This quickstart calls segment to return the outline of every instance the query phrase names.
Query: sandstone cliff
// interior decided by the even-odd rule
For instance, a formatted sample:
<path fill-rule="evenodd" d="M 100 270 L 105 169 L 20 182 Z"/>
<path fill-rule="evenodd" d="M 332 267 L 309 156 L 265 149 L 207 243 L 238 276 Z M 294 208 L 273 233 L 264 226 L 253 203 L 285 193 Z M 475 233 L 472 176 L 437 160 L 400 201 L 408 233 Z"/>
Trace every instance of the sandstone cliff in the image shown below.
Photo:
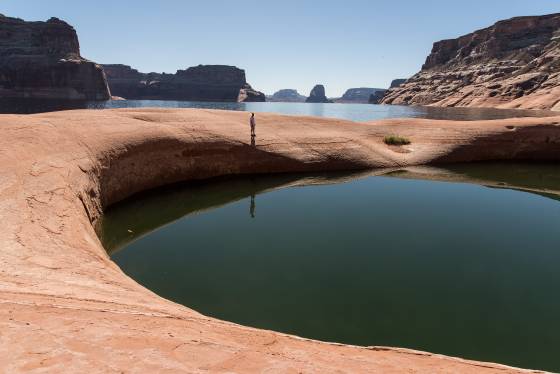
<path fill-rule="evenodd" d="M 232 102 L 265 101 L 264 94 L 255 90 L 246 82 L 245 71 L 236 67 L 223 65 L 200 65 L 183 70 L 178 70 L 176 74 L 154 73 L 141 73 L 127 65 L 109 64 L 103 66 L 107 75 L 112 94 L 129 99 L 183 100 L 188 101 L 227 101 Z"/>
<path fill-rule="evenodd" d="M 331 103 L 332 101 L 327 98 L 325 94 L 325 89 L 323 85 L 316 85 L 311 91 L 309 96 L 306 100 L 307 103 Z"/>
<path fill-rule="evenodd" d="M 83 100 L 106 100 L 110 98 L 110 92 L 102 68 L 98 65 L 81 57 L 78 39 L 76 32 L 72 26 L 56 18 L 52 18 L 45 22 L 27 22 L 20 19 L 0 15 L 0 98 L 35 98 Z"/>
<path fill-rule="evenodd" d="M 388 104 L 400 104 L 446 106 L 493 107 L 508 108 L 545 109 L 560 110 L 560 13 L 542 16 L 519 17 L 498 22 L 492 26 L 455 39 L 445 40 L 435 43 L 421 71 L 400 86 L 392 89 L 387 93 L 382 102 Z"/>

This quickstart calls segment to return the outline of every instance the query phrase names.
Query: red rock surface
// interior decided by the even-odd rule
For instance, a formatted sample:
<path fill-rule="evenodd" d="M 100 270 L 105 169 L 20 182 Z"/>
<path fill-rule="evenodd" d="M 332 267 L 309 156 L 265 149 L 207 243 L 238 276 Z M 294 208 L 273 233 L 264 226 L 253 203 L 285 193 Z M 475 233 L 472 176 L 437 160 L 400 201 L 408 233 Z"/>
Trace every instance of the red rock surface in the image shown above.
<path fill-rule="evenodd" d="M 381 103 L 390 104 L 482 107 L 540 109 L 560 110 L 560 13 L 542 16 L 519 17 L 498 22 L 492 26 L 458 38 L 440 41 L 435 44 L 421 71 L 399 86 L 391 89 L 385 96 Z"/>
<path fill-rule="evenodd" d="M 206 110 L 129 109 L 96 111 L 81 110 L 34 115 L 0 115 L 0 162 L 0 263 L 0 372 L 18 372 L 36 370 L 43 372 L 126 372 L 331 373 L 340 372 L 363 373 L 439 372 L 454 373 L 510 373 L 527 371 L 504 366 L 397 348 L 348 346 L 308 340 L 279 333 L 250 328 L 210 318 L 159 297 L 126 276 L 109 258 L 95 233 L 94 226 L 105 207 L 136 192 L 177 181 L 243 173 L 359 169 L 371 167 L 397 167 L 435 162 L 525 158 L 556 160 L 560 159 L 560 117 L 468 122 L 435 121 L 414 119 L 384 121 L 366 124 L 332 119 L 258 114 L 256 147 L 250 146 L 248 113 Z M 408 146 L 397 148 L 386 146 L 382 138 L 390 133 L 406 136 L 413 142 Z"/>

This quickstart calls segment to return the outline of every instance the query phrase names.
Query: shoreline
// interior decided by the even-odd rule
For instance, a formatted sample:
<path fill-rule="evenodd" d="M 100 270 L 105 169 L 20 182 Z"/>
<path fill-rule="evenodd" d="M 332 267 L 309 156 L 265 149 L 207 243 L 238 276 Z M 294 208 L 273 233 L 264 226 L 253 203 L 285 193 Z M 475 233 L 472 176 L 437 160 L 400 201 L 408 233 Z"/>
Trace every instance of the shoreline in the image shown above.
<path fill-rule="evenodd" d="M 0 114 L 41 114 L 75 110 L 150 109 L 197 109 L 249 111 L 273 114 L 303 116 L 301 115 L 318 116 L 312 112 L 308 114 L 298 111 L 280 113 L 273 107 L 269 110 L 261 111 L 268 106 L 291 104 L 298 108 L 302 104 L 317 104 L 321 107 L 325 104 L 342 104 L 343 106 L 381 108 L 389 114 L 393 109 L 408 112 L 408 115 L 401 113 L 402 117 L 393 116 L 391 115 L 359 119 L 341 116 L 331 113 L 331 115 L 319 115 L 324 118 L 336 118 L 359 122 L 378 121 L 388 119 L 422 118 L 436 120 L 462 120 L 471 121 L 531 117 L 553 117 L 560 116 L 560 110 L 531 109 L 521 108 L 501 108 L 494 106 L 451 106 L 400 104 L 387 104 L 383 103 L 375 104 L 356 102 L 311 103 L 301 102 L 285 102 L 277 101 L 255 102 L 213 101 L 182 101 L 149 99 L 151 100 L 126 99 L 122 98 L 100 101 L 45 99 L 28 99 L 4 98 L 4 104 L 0 106 Z M 127 104 L 128 102 L 133 103 L 147 102 L 160 103 L 160 105 L 147 106 Z M 175 102 L 176 106 L 167 104 Z M 370 114 L 376 113 L 374 108 Z M 258 107 L 264 104 L 263 108 Z M 256 107 L 246 107 L 247 105 Z"/>
<path fill-rule="evenodd" d="M 65 369 L 96 371 L 184 371 L 303 372 L 368 371 L 399 372 L 408 369 L 415 372 L 540 372 L 398 348 L 353 346 L 315 341 L 275 332 L 246 327 L 208 317 L 159 297 L 130 279 L 110 260 L 93 227 L 108 206 L 141 191 L 182 181 L 251 173 L 314 172 L 415 166 L 427 164 L 492 160 L 560 160 L 560 116 L 481 121 L 441 121 L 409 118 L 362 122 L 260 113 L 255 148 L 250 143 L 247 112 L 198 109 L 140 109 L 83 110 L 27 115 L 0 115 L 0 125 L 4 135 L 0 140 L 0 209 L 4 222 L 0 235 L 2 270 L 0 274 L 0 310 L 4 350 L 0 354 L 0 365 L 6 372 L 43 368 L 54 371 Z M 393 133 L 411 138 L 412 144 L 396 148 L 383 144 L 383 137 Z"/>

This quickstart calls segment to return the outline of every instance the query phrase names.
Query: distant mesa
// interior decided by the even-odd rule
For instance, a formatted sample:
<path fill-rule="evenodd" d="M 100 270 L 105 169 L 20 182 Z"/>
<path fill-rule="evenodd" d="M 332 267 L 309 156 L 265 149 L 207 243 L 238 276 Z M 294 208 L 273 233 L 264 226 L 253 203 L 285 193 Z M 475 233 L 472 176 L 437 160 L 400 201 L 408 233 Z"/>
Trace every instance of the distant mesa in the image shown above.
<path fill-rule="evenodd" d="M 306 96 L 299 94 L 296 89 L 282 89 L 267 97 L 267 101 L 280 102 L 306 102 Z"/>
<path fill-rule="evenodd" d="M 0 15 L 0 98 L 60 99 L 67 100 L 108 100 L 111 95 L 102 68 L 98 65 L 81 57 L 79 43 L 75 29 L 67 23 L 56 18 L 52 18 L 45 22 L 27 22 L 23 20 Z"/>
<path fill-rule="evenodd" d="M 359 88 L 351 88 L 346 91 L 343 96 L 334 100 L 335 102 L 340 103 L 368 103 L 371 96 L 374 95 L 381 95 L 388 90 L 381 88 L 372 88 L 363 87 Z"/>
<path fill-rule="evenodd" d="M 332 103 L 332 101 L 327 98 L 325 94 L 325 88 L 324 86 L 319 84 L 314 87 L 311 91 L 309 96 L 305 101 L 305 102 L 310 103 Z"/>
<path fill-rule="evenodd" d="M 151 100 L 211 101 L 242 102 L 256 101 L 261 102 L 265 101 L 265 95 L 261 92 L 255 90 L 246 82 L 245 71 L 234 66 L 220 65 L 200 65 L 183 70 L 177 70 L 176 74 L 156 73 L 142 73 L 126 65 L 114 64 L 105 64 L 104 68 L 112 94 L 128 99 Z"/>
<path fill-rule="evenodd" d="M 560 13 L 541 16 L 518 17 L 498 22 L 491 26 L 460 37 L 456 39 L 443 40 L 435 43 L 420 72 L 415 75 L 399 86 L 391 88 L 381 102 L 388 104 L 423 105 L 455 107 L 486 107 L 560 110 Z"/>

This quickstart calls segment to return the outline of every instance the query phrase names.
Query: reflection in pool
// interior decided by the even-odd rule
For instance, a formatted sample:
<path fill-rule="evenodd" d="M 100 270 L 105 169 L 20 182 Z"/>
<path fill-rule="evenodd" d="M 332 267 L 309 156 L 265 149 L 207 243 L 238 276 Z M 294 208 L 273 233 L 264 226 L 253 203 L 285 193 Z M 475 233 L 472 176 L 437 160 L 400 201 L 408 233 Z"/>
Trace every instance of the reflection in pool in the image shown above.
<path fill-rule="evenodd" d="M 406 347 L 474 359 L 556 371 L 560 370 L 560 297 L 559 247 L 560 203 L 555 199 L 560 188 L 560 167 L 555 165 L 497 164 L 470 164 L 441 169 L 421 167 L 395 171 L 387 176 L 344 175 L 248 177 L 158 190 L 118 204 L 107 212 L 100 234 L 114 261 L 130 276 L 158 294 L 211 316 L 243 324 L 323 340 L 354 344 Z"/>

